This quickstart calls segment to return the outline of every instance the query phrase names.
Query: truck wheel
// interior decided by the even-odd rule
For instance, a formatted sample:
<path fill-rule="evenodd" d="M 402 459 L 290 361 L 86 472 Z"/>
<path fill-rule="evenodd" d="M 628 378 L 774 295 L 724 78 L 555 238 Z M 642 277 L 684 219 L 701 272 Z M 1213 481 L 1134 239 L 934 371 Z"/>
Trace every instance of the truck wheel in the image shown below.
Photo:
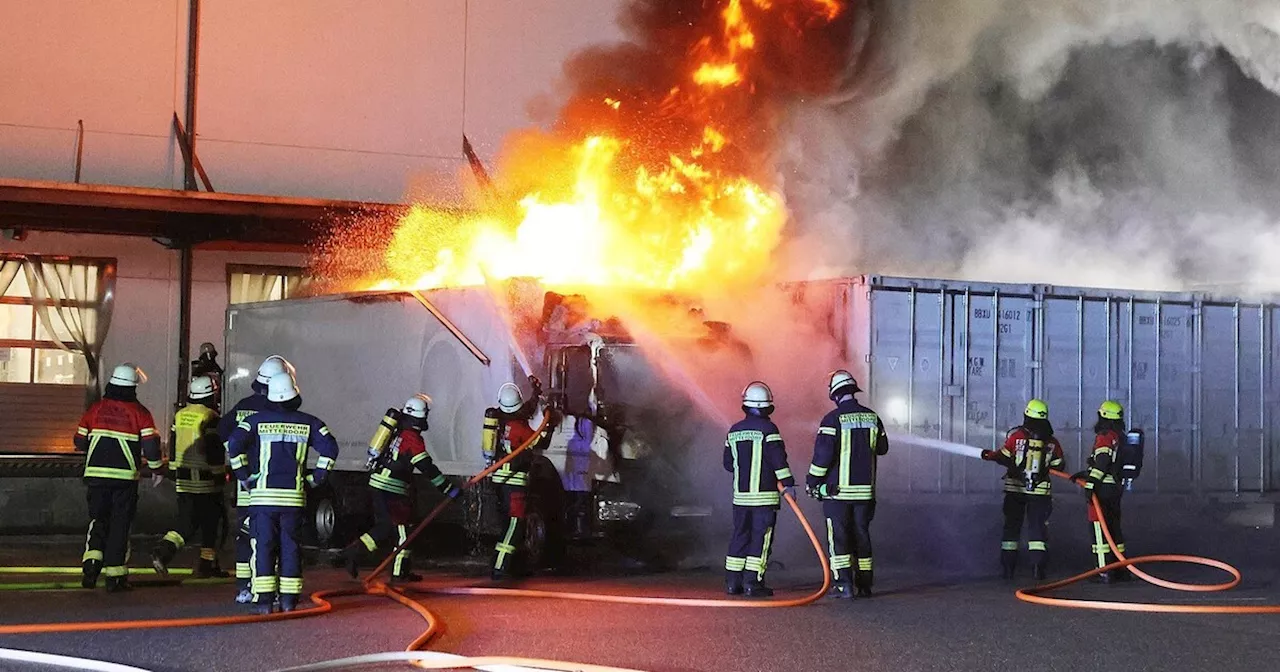
<path fill-rule="evenodd" d="M 559 478 L 551 479 L 533 479 L 527 496 L 525 526 L 525 537 L 522 549 L 527 567 L 532 570 L 558 567 L 563 561 L 567 543 L 565 501 L 564 493 Z"/>
<path fill-rule="evenodd" d="M 317 501 L 312 514 L 312 522 L 315 531 L 317 546 L 328 547 L 335 537 L 337 514 L 332 496 L 327 496 Z"/>

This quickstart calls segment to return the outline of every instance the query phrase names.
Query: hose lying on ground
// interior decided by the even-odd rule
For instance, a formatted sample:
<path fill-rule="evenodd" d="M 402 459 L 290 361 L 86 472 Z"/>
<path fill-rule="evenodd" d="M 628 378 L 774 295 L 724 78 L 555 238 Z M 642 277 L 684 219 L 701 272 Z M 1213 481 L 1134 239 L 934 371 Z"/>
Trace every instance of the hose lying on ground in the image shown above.
<path fill-rule="evenodd" d="M 451 500 L 446 499 L 432 511 L 396 549 L 364 579 L 362 588 L 318 591 L 309 596 L 315 605 L 290 612 L 176 619 L 146 619 L 142 620 L 0 625 L 0 634 L 42 634 L 93 631 L 245 624 L 317 616 L 332 611 L 331 598 L 362 595 L 384 596 L 414 611 L 427 623 L 427 628 L 407 646 L 405 653 L 394 653 L 388 658 L 378 658 L 389 654 L 376 654 L 291 668 L 292 672 L 332 669 L 337 662 L 343 667 L 397 660 L 415 660 L 419 666 L 440 669 L 463 667 L 480 667 L 511 666 L 548 670 L 595 672 L 636 672 L 616 668 L 523 658 L 491 657 L 428 661 L 431 652 L 418 651 L 440 633 L 442 625 L 430 611 L 395 588 L 374 580 L 395 555 L 412 541 Z M 779 484 L 779 489 L 811 541 L 823 571 L 823 583 L 814 593 L 798 598 L 783 600 L 740 600 L 603 595 L 532 590 L 458 587 L 440 588 L 418 588 L 422 592 L 433 592 L 442 594 L 489 595 L 548 598 L 643 605 L 746 608 L 803 606 L 823 598 L 831 584 L 831 572 L 820 542 L 794 499 Z M 469 480 L 464 487 L 471 487 L 531 446 L 546 426 L 549 419 L 545 419 L 531 438 L 496 463 Z M 139 669 L 119 666 L 100 669 L 124 672 Z M 24 655 L 35 652 L 17 652 Z"/>
<path fill-rule="evenodd" d="M 1108 571 L 1126 568 L 1136 576 L 1151 584 L 1172 590 L 1186 592 L 1221 592 L 1237 587 L 1242 578 L 1240 571 L 1228 563 L 1211 558 L 1178 554 L 1161 554 L 1128 558 L 1117 548 L 1096 495 L 1090 495 L 1090 505 L 1096 513 L 1107 543 L 1118 561 L 1068 578 L 1016 591 L 1017 598 L 1028 603 L 1071 608 L 1156 613 L 1270 614 L 1280 612 L 1280 605 L 1196 605 L 1094 600 L 1048 597 L 1046 593 L 1074 584 Z M 1230 574 L 1232 579 L 1228 582 L 1209 584 L 1187 584 L 1158 578 L 1140 569 L 1135 565 L 1160 562 L 1185 563 L 1212 567 Z M 1064 472 L 1053 470 L 1052 475 L 1071 481 L 1070 477 Z"/>

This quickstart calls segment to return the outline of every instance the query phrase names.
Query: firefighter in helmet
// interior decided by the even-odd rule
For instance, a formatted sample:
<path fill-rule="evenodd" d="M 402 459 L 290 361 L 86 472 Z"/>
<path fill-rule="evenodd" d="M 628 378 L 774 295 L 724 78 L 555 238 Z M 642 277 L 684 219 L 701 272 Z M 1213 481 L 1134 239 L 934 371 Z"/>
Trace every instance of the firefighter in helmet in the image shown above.
<path fill-rule="evenodd" d="M 773 532 L 781 499 L 778 484 L 793 489 L 795 481 L 788 464 L 785 448 L 779 429 L 769 418 L 774 409 L 773 398 L 770 388 L 764 382 L 754 381 L 745 388 L 742 395 L 742 407 L 745 417 L 730 428 L 724 445 L 723 468 L 733 474 L 733 531 L 726 558 L 726 593 L 733 595 L 744 594 L 749 597 L 768 597 L 774 593 L 764 582 Z"/>
<path fill-rule="evenodd" d="M 400 409 L 388 409 L 369 445 L 367 467 L 374 510 L 374 526 L 343 550 L 346 569 L 352 578 L 356 578 L 360 561 L 381 546 L 396 547 L 405 543 L 413 516 L 413 474 L 415 470 L 427 477 L 433 486 L 450 499 L 455 499 L 460 493 L 458 486 L 450 482 L 431 459 L 422 436 L 427 431 L 431 400 L 426 394 L 418 394 L 406 400 Z M 412 572 L 410 567 L 411 551 L 406 547 L 396 554 L 391 574 L 393 582 L 419 582 L 422 577 Z"/>
<path fill-rule="evenodd" d="M 1048 520 L 1052 511 L 1050 469 L 1063 469 L 1064 459 L 1061 446 L 1053 434 L 1053 428 L 1048 418 L 1048 405 L 1040 399 L 1031 399 L 1026 406 L 1022 424 L 1009 430 L 1003 445 L 999 451 L 984 450 L 982 454 L 984 460 L 993 461 L 1005 467 L 1003 512 L 1004 520 L 1001 548 L 1002 576 L 1007 579 L 1013 578 L 1016 571 L 1022 528 L 1025 520 L 1028 527 L 1028 547 L 1032 560 L 1033 577 L 1038 581 L 1046 577 Z"/>
<path fill-rule="evenodd" d="M 873 580 L 873 560 L 870 527 L 876 508 L 875 485 L 878 458 L 888 453 L 889 446 L 883 423 L 876 413 L 856 400 L 855 394 L 861 390 L 852 374 L 844 369 L 829 374 L 828 386 L 829 398 L 837 405 L 821 419 L 816 437 L 813 457 L 806 481 L 808 494 L 823 501 L 823 510 L 827 523 L 833 581 L 831 596 L 845 599 L 855 597 L 870 597 Z"/>
<path fill-rule="evenodd" d="M 1118 478 L 1119 452 L 1125 441 L 1126 431 L 1123 406 L 1114 400 L 1106 400 L 1100 405 L 1095 426 L 1095 442 L 1087 464 L 1088 469 L 1072 478 L 1082 480 L 1089 503 L 1088 516 L 1091 524 L 1092 552 L 1098 568 L 1117 561 L 1103 531 L 1103 521 L 1120 552 L 1125 553 L 1125 544 L 1121 524 L 1121 498 L 1123 490 Z M 1097 574 L 1097 580 L 1106 583 L 1129 580 L 1132 576 L 1126 567 Z M 1093 506 L 1093 499 L 1096 495 L 1098 507 Z M 1097 515 L 1100 507 L 1102 516 Z"/>
<path fill-rule="evenodd" d="M 537 439 L 529 421 L 537 407 L 541 388 L 536 378 L 530 377 L 534 395 L 527 403 L 517 385 L 510 382 L 503 384 L 498 391 L 497 407 L 486 409 L 482 437 L 482 450 L 487 464 L 491 465 L 530 441 L 535 443 L 492 473 L 489 480 L 498 488 L 500 515 L 508 519 L 508 525 L 496 545 L 491 574 L 492 580 L 503 580 L 516 573 L 517 549 L 523 541 L 527 490 L 534 451 L 545 447 L 551 436 L 549 425 Z"/>

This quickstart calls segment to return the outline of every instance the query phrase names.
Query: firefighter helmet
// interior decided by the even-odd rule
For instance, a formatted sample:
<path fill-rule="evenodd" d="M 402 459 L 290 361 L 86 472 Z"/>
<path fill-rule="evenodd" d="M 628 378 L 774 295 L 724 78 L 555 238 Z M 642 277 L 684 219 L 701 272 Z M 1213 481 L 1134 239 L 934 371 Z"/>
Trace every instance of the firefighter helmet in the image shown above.
<path fill-rule="evenodd" d="M 269 401 L 279 403 L 287 402 L 298 397 L 300 393 L 294 378 L 289 372 L 285 371 L 272 375 L 268 382 L 268 386 L 267 397 Z"/>
<path fill-rule="evenodd" d="M 1030 418 L 1043 420 L 1048 418 L 1048 408 L 1046 403 L 1039 399 L 1032 399 L 1028 403 L 1023 413 Z"/>
<path fill-rule="evenodd" d="M 771 390 L 764 382 L 758 381 L 753 381 L 743 390 L 742 397 L 742 405 L 748 408 L 763 409 L 773 407 L 773 396 Z"/>
<path fill-rule="evenodd" d="M 115 367 L 108 381 L 110 384 L 122 387 L 135 387 L 147 380 L 145 373 L 137 366 L 129 362 L 125 362 Z"/>
<path fill-rule="evenodd" d="M 401 410 L 404 414 L 417 419 L 426 419 L 430 409 L 430 397 L 424 394 L 419 394 L 408 399 Z"/>
<path fill-rule="evenodd" d="M 1098 410 L 1098 414 L 1101 418 L 1111 420 L 1122 420 L 1124 412 L 1123 407 L 1120 403 L 1113 400 L 1107 400 L 1102 403 Z"/>
<path fill-rule="evenodd" d="M 274 375 L 281 373 L 287 373 L 291 376 L 296 376 L 296 370 L 294 366 L 283 357 L 279 355 L 272 355 L 262 362 L 258 370 L 256 379 L 258 383 L 266 385 Z"/>
<path fill-rule="evenodd" d="M 200 347 L 200 355 L 205 356 L 216 357 L 218 353 L 213 343 L 209 342 L 203 342 Z"/>
<path fill-rule="evenodd" d="M 853 375 L 848 370 L 835 370 L 829 376 L 829 397 L 834 400 L 845 394 L 851 394 L 861 391 Z"/>
<path fill-rule="evenodd" d="M 193 401 L 206 399 L 214 395 L 216 389 L 212 378 L 208 376 L 196 376 L 190 380 L 188 388 L 188 398 Z"/>
<path fill-rule="evenodd" d="M 522 394 L 517 386 L 513 383 L 508 382 L 503 384 L 500 388 L 498 394 L 498 406 L 501 411 L 508 413 L 513 413 L 519 410 L 524 402 Z"/>

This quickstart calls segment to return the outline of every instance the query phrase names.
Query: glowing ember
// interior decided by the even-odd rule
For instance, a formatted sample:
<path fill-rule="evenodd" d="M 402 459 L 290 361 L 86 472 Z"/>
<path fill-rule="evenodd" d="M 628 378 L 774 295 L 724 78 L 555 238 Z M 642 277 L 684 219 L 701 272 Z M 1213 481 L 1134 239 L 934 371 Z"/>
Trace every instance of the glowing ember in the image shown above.
<path fill-rule="evenodd" d="M 810 30 L 823 30 L 842 13 L 838 0 L 721 0 L 710 15 L 695 3 L 667 3 L 663 18 L 685 33 L 686 57 L 673 65 L 667 58 L 645 85 L 618 85 L 582 93 L 567 104 L 554 134 L 531 133 L 517 138 L 507 147 L 495 179 L 500 205 L 467 216 L 415 206 L 399 223 L 382 257 L 384 277 L 365 286 L 384 288 L 481 284 L 488 278 L 534 277 L 551 286 L 599 285 L 688 288 L 747 280 L 766 272 L 787 216 L 781 196 L 769 186 L 767 163 L 780 88 L 795 85 L 787 75 L 762 78 L 770 63 L 787 60 L 786 49 L 808 48 Z M 786 64 L 801 71 L 803 64 Z"/>

